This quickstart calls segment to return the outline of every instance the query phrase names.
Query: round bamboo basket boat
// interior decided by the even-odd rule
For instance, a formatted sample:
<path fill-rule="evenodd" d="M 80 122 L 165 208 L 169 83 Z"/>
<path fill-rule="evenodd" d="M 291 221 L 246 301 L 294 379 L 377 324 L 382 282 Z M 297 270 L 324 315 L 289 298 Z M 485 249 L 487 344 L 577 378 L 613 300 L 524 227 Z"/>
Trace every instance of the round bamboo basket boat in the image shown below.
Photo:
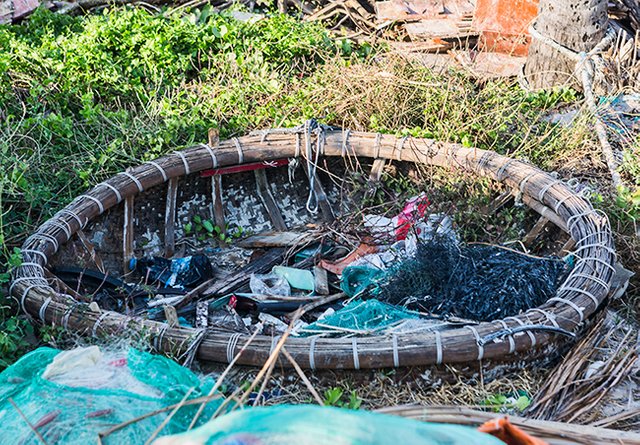
<path fill-rule="evenodd" d="M 382 159 L 443 167 L 499 181 L 519 195 L 524 203 L 567 233 L 574 241 L 575 264 L 554 297 L 541 306 L 512 317 L 439 332 L 369 336 L 346 338 L 286 338 L 286 349 L 301 367 L 315 369 L 350 369 L 396 367 L 420 365 L 465 363 L 486 359 L 504 359 L 526 356 L 557 338 L 553 332 L 527 328 L 542 325 L 578 332 L 580 326 L 607 299 L 614 274 L 615 251 L 608 218 L 563 182 L 527 163 L 488 151 L 432 140 L 325 128 L 301 128 L 264 131 L 239 138 L 189 148 L 127 170 L 101 183 L 77 198 L 40 227 L 22 246 L 23 264 L 13 271 L 10 293 L 16 298 L 25 313 L 47 325 L 56 325 L 86 336 L 118 336 L 125 332 L 136 331 L 157 350 L 177 357 L 230 362 L 247 342 L 249 335 L 228 332 L 213 328 L 203 329 L 171 327 L 167 324 L 94 308 L 52 288 L 47 269 L 56 252 L 88 224 L 96 222 L 101 214 L 118 208 L 124 213 L 123 226 L 111 228 L 114 233 L 122 231 L 123 254 L 130 255 L 132 232 L 131 214 L 134 200 L 147 193 L 166 193 L 168 204 L 178 178 L 194 176 L 205 170 L 292 158 L 310 161 L 325 157 Z M 263 365 L 281 338 L 257 334 L 246 346 L 237 359 L 238 364 Z"/>

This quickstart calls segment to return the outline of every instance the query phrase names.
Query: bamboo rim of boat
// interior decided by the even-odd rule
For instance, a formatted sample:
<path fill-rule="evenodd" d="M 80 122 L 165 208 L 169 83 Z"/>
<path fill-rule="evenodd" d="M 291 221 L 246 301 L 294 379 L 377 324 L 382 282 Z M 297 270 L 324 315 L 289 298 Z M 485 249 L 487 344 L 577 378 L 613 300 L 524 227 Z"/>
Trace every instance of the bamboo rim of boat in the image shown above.
<path fill-rule="evenodd" d="M 23 264 L 13 271 L 10 292 L 17 300 L 25 313 L 47 325 L 56 325 L 86 336 L 118 335 L 132 330 L 143 336 L 155 350 L 179 357 L 196 356 L 201 359 L 229 363 L 239 352 L 250 336 L 221 330 L 170 327 L 165 323 L 133 317 L 110 311 L 97 311 L 67 295 L 55 292 L 46 277 L 45 270 L 53 254 L 89 222 L 114 206 L 123 205 L 127 209 L 139 193 L 179 177 L 214 168 L 297 157 L 308 158 L 302 146 L 313 146 L 323 157 L 365 157 L 444 167 L 493 179 L 508 186 L 531 208 L 569 234 L 574 242 L 575 264 L 555 295 L 544 304 L 517 316 L 444 331 L 345 338 L 286 338 L 286 349 L 301 367 L 315 369 L 360 369 L 471 362 L 486 359 L 503 359 L 516 354 L 525 355 L 555 339 L 553 332 L 527 328 L 542 325 L 576 332 L 580 326 L 607 299 L 613 278 L 616 255 L 609 221 L 605 215 L 560 180 L 525 162 L 488 151 L 435 140 L 346 130 L 322 129 L 313 132 L 301 128 L 264 131 L 220 142 L 214 146 L 204 144 L 182 150 L 127 170 L 101 183 L 77 198 L 40 227 L 22 246 Z M 244 349 L 236 363 L 247 365 L 263 365 L 280 338 L 258 334 Z"/>

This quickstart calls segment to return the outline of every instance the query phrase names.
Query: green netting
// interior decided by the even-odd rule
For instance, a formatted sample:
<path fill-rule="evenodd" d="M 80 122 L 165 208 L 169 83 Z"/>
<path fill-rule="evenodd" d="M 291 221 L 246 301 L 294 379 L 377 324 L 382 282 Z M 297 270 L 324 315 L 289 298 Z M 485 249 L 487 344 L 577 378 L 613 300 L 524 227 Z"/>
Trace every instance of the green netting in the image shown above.
<path fill-rule="evenodd" d="M 383 269 L 365 265 L 358 265 L 356 266 L 348 266 L 342 271 L 340 287 L 349 297 L 352 297 L 358 295 L 374 286 L 381 281 L 386 278 L 387 274 Z"/>
<path fill-rule="evenodd" d="M 61 356 L 61 351 L 49 348 L 39 348 L 23 357 L 0 374 L 0 443 L 41 444 L 39 440 L 9 400 L 13 401 L 43 437 L 48 445 L 63 444 L 67 445 L 96 443 L 99 432 L 136 417 L 180 402 L 192 387 L 189 399 L 205 396 L 214 384 L 210 378 L 200 379 L 191 371 L 166 358 L 133 349 L 110 353 L 99 352 L 100 360 L 95 363 L 79 360 L 64 366 L 55 366 L 54 359 Z M 143 444 L 170 413 L 166 412 L 138 422 L 106 437 L 103 444 Z M 161 436 L 186 431 L 199 405 L 182 407 L 172 418 L 163 430 Z M 214 401 L 208 405 L 202 418 L 209 419 L 220 402 Z"/>
<path fill-rule="evenodd" d="M 168 439 L 176 439 L 170 443 L 218 445 L 264 445 L 287 444 L 323 445 L 392 445 L 401 444 L 424 445 L 505 445 L 502 441 L 470 427 L 446 424 L 426 423 L 400 417 L 369 412 L 308 405 L 280 405 L 264 408 L 255 408 L 234 412 L 218 418 L 195 430 Z"/>
<path fill-rule="evenodd" d="M 371 299 L 365 301 L 355 300 L 333 313 L 322 318 L 300 330 L 301 335 L 311 335 L 321 333 L 348 333 L 369 334 L 377 332 L 406 320 L 419 318 L 419 314 L 381 302 L 375 299 Z"/>

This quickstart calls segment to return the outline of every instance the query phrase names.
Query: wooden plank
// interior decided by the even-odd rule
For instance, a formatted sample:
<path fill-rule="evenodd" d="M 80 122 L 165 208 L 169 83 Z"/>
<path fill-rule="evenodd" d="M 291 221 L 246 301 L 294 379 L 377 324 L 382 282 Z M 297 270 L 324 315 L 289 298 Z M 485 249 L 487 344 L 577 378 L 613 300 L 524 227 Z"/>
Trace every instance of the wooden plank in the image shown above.
<path fill-rule="evenodd" d="M 247 248 L 283 247 L 301 246 L 309 243 L 316 239 L 316 235 L 312 233 L 283 231 L 276 231 L 272 232 L 266 232 L 250 236 L 237 242 L 236 245 L 240 247 Z"/>
<path fill-rule="evenodd" d="M 327 271 L 321 267 L 315 265 L 314 270 L 315 288 L 315 292 L 320 295 L 329 295 L 329 287 L 328 280 Z"/>
<path fill-rule="evenodd" d="M 133 215 L 134 209 L 134 195 L 130 196 L 127 196 L 124 201 L 123 235 L 123 268 L 125 272 L 130 272 L 129 262 L 133 256 L 134 226 L 134 219 Z"/>
<path fill-rule="evenodd" d="M 212 211 L 214 220 L 216 225 L 224 232 L 226 228 L 225 216 L 224 213 L 222 193 L 222 175 L 214 175 L 211 177 L 212 197 Z"/>
<path fill-rule="evenodd" d="M 441 18 L 437 19 L 426 19 L 418 22 L 405 24 L 404 27 L 412 40 L 419 40 L 441 38 L 462 38 L 466 37 L 477 36 L 477 32 L 472 30 L 470 26 L 466 24 L 458 23 L 456 21 L 446 18 Z"/>
<path fill-rule="evenodd" d="M 374 160 L 370 173 L 368 183 L 369 187 L 365 194 L 365 197 L 368 198 L 375 196 L 377 190 L 380 183 L 384 168 L 386 164 L 386 159 L 379 158 Z"/>
<path fill-rule="evenodd" d="M 255 176 L 257 192 L 264 206 L 275 229 L 281 231 L 287 231 L 287 226 L 281 212 L 270 190 L 265 170 L 261 169 L 259 170 L 254 170 L 254 176 Z"/>
<path fill-rule="evenodd" d="M 569 253 L 571 253 L 572 249 L 576 246 L 576 244 L 575 240 L 571 237 L 569 237 L 569 238 L 560 250 L 559 255 L 565 255 Z"/>
<path fill-rule="evenodd" d="M 227 277 L 218 281 L 202 292 L 202 297 L 224 296 L 236 291 L 240 291 L 247 287 L 252 273 L 260 274 L 270 271 L 273 266 L 282 262 L 284 258 L 286 250 L 285 248 L 275 248 L 267 251 L 263 256 L 241 268 Z"/>
<path fill-rule="evenodd" d="M 223 233 L 226 229 L 226 225 L 224 213 L 222 194 L 222 176 L 218 174 L 211 175 L 212 212 L 212 216 L 216 225 L 220 228 Z M 208 145 L 213 149 L 219 146 L 219 130 L 211 127 L 208 131 Z"/>
<path fill-rule="evenodd" d="M 168 182 L 165 213 L 165 230 L 164 237 L 165 257 L 169 258 L 174 255 L 175 247 L 175 230 L 176 208 L 176 204 L 178 184 L 178 178 L 171 178 Z"/>
<path fill-rule="evenodd" d="M 427 39 L 423 41 L 407 42 L 397 42 L 393 41 L 388 43 L 391 48 L 396 51 L 404 54 L 411 53 L 444 53 L 448 50 L 454 48 L 454 42 L 444 40 L 440 38 L 435 38 L 433 39 Z"/>
<path fill-rule="evenodd" d="M 390 21 L 417 20 L 436 18 L 443 16 L 449 16 L 455 18 L 460 18 L 474 14 L 475 4 L 474 0 L 392 0 L 390 1 L 381 1 L 375 2 L 376 16 L 378 22 Z"/>

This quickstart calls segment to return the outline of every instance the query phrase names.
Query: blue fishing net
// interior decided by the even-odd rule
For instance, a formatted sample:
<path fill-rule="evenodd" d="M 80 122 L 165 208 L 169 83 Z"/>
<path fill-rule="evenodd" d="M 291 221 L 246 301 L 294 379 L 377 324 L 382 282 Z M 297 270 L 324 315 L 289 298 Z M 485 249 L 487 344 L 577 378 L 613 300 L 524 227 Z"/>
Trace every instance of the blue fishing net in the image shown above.
<path fill-rule="evenodd" d="M 174 439 L 171 443 L 219 445 L 265 445 L 288 444 L 323 445 L 395 445 L 400 444 L 423 445 L 504 445 L 503 442 L 488 434 L 482 433 L 470 427 L 458 425 L 427 423 L 395 416 L 369 412 L 308 405 L 280 405 L 263 408 L 255 408 L 234 412 L 218 418 L 195 430 L 166 439 Z"/>
<path fill-rule="evenodd" d="M 42 443 L 20 414 L 19 409 L 48 444 L 83 445 L 96 443 L 99 432 L 147 413 L 179 403 L 190 392 L 188 400 L 207 395 L 214 383 L 211 378 L 201 379 L 189 370 L 166 358 L 133 349 L 112 353 L 97 352 L 91 348 L 69 351 L 62 354 L 76 353 L 69 361 L 57 350 L 43 347 L 29 353 L 0 374 L 0 443 L 29 445 Z M 103 444 L 143 444 L 169 415 L 171 411 L 165 411 L 114 432 L 103 439 Z M 200 405 L 191 405 L 178 410 L 159 435 L 174 434 L 186 430 Z M 200 423 L 210 418 L 220 402 L 214 399 L 206 408 Z"/>
<path fill-rule="evenodd" d="M 355 300 L 333 313 L 322 318 L 300 330 L 301 335 L 325 334 L 329 333 L 342 334 L 356 333 L 361 335 L 375 333 L 409 319 L 417 319 L 419 315 L 413 312 L 381 302 L 375 299 L 370 299 L 365 301 L 359 300 Z"/>

